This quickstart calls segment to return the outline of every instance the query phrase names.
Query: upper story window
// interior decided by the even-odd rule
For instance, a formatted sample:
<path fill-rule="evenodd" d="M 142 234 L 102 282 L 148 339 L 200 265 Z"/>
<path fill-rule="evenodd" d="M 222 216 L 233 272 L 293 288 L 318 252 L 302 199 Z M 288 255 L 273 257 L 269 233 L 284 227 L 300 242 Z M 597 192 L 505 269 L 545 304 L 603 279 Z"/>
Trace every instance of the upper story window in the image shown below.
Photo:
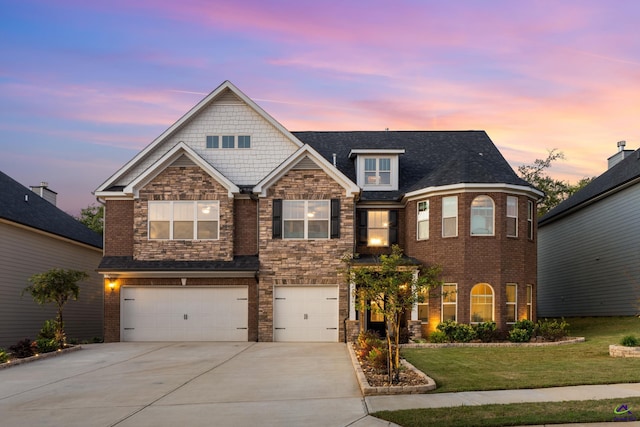
<path fill-rule="evenodd" d="M 458 196 L 448 196 L 442 198 L 442 237 L 456 237 L 458 234 Z"/>
<path fill-rule="evenodd" d="M 494 235 L 494 203 L 491 197 L 482 195 L 473 199 L 471 206 L 471 235 Z"/>
<path fill-rule="evenodd" d="M 506 224 L 506 235 L 509 237 L 518 237 L 518 198 L 514 196 L 507 196 L 507 201 Z"/>
<path fill-rule="evenodd" d="M 368 246 L 389 246 L 389 211 L 368 211 L 367 231 L 368 241 Z"/>
<path fill-rule="evenodd" d="M 399 155 L 404 153 L 404 149 L 355 149 L 350 151 L 350 157 L 356 157 L 357 183 L 364 191 L 394 191 L 398 189 L 399 159 Z"/>
<path fill-rule="evenodd" d="M 230 149 L 236 148 L 236 135 L 207 135 L 206 138 L 206 149 L 217 149 L 219 148 Z M 251 148 L 251 139 L 250 135 L 237 135 L 237 148 Z"/>
<path fill-rule="evenodd" d="M 217 240 L 219 236 L 219 201 L 149 201 L 148 206 L 148 233 L 149 239 L 156 240 Z"/>
<path fill-rule="evenodd" d="M 534 226 L 533 222 L 534 216 L 534 204 L 533 202 L 529 200 L 528 203 L 527 216 L 528 238 L 532 240 L 533 240 L 534 236 Z"/>
<path fill-rule="evenodd" d="M 429 239 L 429 201 L 424 201 L 418 202 L 417 207 L 417 240 L 424 240 Z"/>
<path fill-rule="evenodd" d="M 288 200 L 274 199 L 273 204 L 272 237 L 276 239 L 331 239 L 340 237 L 340 199 L 322 200 Z"/>

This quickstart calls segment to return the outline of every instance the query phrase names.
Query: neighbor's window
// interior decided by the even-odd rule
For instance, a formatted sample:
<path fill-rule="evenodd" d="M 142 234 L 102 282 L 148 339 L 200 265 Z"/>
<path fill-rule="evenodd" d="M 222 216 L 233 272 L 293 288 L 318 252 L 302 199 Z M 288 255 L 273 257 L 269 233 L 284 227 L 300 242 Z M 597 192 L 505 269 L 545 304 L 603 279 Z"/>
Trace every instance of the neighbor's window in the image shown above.
<path fill-rule="evenodd" d="M 370 210 L 367 214 L 367 230 L 368 246 L 389 246 L 389 211 L 374 211 Z"/>
<path fill-rule="evenodd" d="M 492 287 L 489 284 L 481 283 L 474 286 L 471 291 L 471 323 L 489 322 L 493 321 L 494 305 L 494 296 Z"/>
<path fill-rule="evenodd" d="M 167 201 L 157 202 L 149 201 L 148 206 L 148 235 L 151 240 L 217 240 L 219 235 L 219 201 Z"/>
<path fill-rule="evenodd" d="M 251 139 L 249 135 L 239 135 L 238 138 L 238 148 L 250 148 L 251 144 Z"/>
<path fill-rule="evenodd" d="M 429 200 L 426 201 L 418 202 L 417 207 L 417 240 L 425 240 L 429 238 Z"/>
<path fill-rule="evenodd" d="M 494 203 L 491 197 L 482 195 L 473 199 L 471 206 L 471 235 L 494 235 Z"/>
<path fill-rule="evenodd" d="M 534 204 L 533 202 L 529 200 L 528 203 L 527 221 L 528 229 L 528 238 L 532 240 L 533 240 L 534 234 L 534 226 L 533 222 L 534 214 Z"/>
<path fill-rule="evenodd" d="M 453 237 L 457 236 L 458 232 L 457 227 L 458 229 L 458 198 L 459 197 L 455 196 L 442 197 L 442 237 Z"/>
<path fill-rule="evenodd" d="M 429 319 L 429 294 L 427 290 L 422 290 L 420 293 L 424 301 L 417 304 L 418 312 L 418 319 L 423 323 L 428 323 Z"/>
<path fill-rule="evenodd" d="M 442 298 L 441 321 L 451 320 L 457 321 L 457 284 L 442 284 Z"/>
<path fill-rule="evenodd" d="M 526 314 L 528 320 L 533 320 L 533 285 L 527 285 L 527 297 L 526 295 L 527 301 L 526 305 L 527 309 Z"/>
<path fill-rule="evenodd" d="M 506 235 L 509 237 L 517 237 L 518 233 L 518 227 L 517 229 L 518 221 L 518 198 L 514 196 L 507 196 L 507 201 L 506 224 Z"/>
<path fill-rule="evenodd" d="M 513 283 L 507 283 L 506 288 L 506 321 L 508 324 L 517 322 L 517 284 Z"/>
<path fill-rule="evenodd" d="M 283 230 L 283 238 L 288 239 L 329 239 L 330 205 L 330 200 L 284 200 L 282 206 Z"/>

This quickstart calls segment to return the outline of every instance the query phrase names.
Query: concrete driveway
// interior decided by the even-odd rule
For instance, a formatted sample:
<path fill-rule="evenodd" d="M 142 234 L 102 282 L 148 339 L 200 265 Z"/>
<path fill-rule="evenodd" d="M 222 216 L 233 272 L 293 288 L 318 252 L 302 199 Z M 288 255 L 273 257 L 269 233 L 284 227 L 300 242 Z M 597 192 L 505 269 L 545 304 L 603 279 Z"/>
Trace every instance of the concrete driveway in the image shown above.
<path fill-rule="evenodd" d="M 0 370 L 0 424 L 4 426 L 120 426 L 182 426 L 355 426 L 378 425 L 379 420 L 368 417 L 345 344 L 333 343 L 191 343 L 117 343 L 85 345 L 82 350 L 60 356 Z"/>

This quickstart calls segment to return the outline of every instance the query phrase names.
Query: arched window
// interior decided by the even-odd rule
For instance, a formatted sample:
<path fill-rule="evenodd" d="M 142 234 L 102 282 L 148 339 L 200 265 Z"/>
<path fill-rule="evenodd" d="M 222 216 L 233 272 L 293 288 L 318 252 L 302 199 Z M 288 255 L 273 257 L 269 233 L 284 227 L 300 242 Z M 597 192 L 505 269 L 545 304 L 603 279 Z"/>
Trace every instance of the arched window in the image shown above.
<path fill-rule="evenodd" d="M 471 235 L 494 235 L 494 201 L 488 196 L 477 196 L 472 202 L 471 207 Z"/>
<path fill-rule="evenodd" d="M 471 291 L 471 323 L 489 322 L 494 321 L 494 293 L 492 287 L 486 283 L 479 283 L 474 286 Z"/>

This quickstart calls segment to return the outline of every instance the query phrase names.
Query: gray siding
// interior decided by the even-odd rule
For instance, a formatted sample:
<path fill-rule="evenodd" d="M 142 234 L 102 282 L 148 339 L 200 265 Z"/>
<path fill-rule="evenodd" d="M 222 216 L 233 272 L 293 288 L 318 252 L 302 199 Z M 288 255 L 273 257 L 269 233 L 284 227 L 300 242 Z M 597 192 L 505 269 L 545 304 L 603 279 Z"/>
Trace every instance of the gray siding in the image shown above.
<path fill-rule="evenodd" d="M 640 185 L 636 185 L 610 196 L 559 220 L 541 226 L 538 231 L 538 317 L 637 315 L 640 311 Z"/>
<path fill-rule="evenodd" d="M 41 306 L 36 304 L 28 293 L 21 297 L 22 290 L 29 285 L 28 279 L 31 275 L 44 272 L 52 268 L 76 269 L 85 271 L 91 276 L 89 280 L 80 283 L 80 293 L 78 301 L 69 301 L 64 308 L 65 329 L 69 338 L 88 339 L 103 336 L 103 298 L 102 279 L 95 271 L 102 257 L 102 250 L 83 246 L 14 226 L 8 223 L 0 222 L 0 347 L 6 348 L 21 339 L 30 338 L 34 340 L 44 321 L 55 317 L 55 308 L 53 304 Z"/>

